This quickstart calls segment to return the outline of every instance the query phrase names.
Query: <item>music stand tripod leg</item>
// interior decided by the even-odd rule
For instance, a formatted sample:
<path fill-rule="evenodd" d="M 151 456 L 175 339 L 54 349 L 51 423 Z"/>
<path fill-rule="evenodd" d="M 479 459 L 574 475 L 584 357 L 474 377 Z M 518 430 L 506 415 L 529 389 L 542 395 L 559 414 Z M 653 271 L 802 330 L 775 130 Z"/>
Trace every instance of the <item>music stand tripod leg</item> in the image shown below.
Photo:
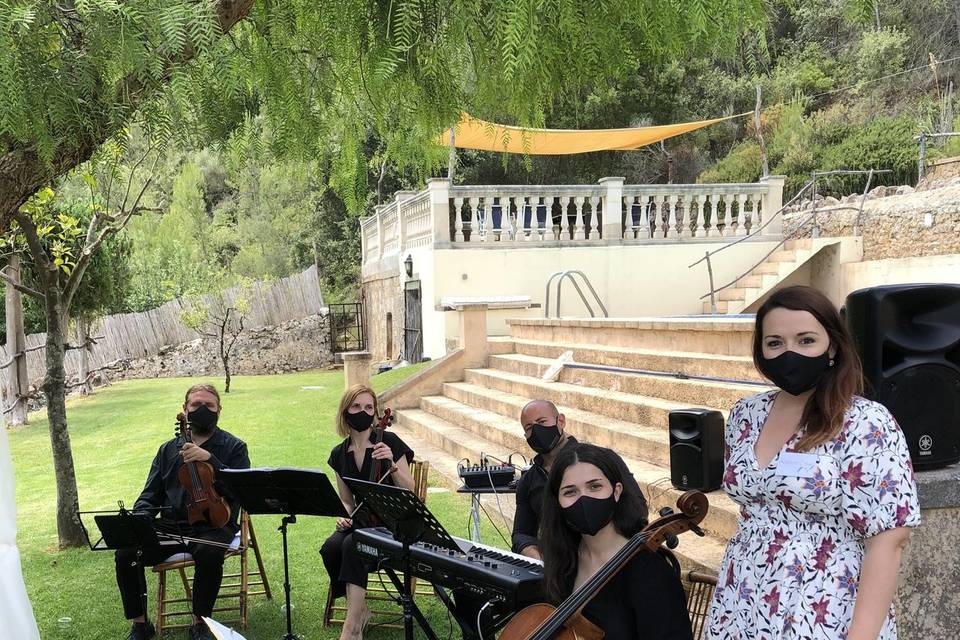
<path fill-rule="evenodd" d="M 298 636 L 294 635 L 292 631 L 291 600 L 291 588 L 289 575 L 287 528 L 288 524 L 296 523 L 296 515 L 289 515 L 282 518 L 281 525 L 278 529 L 282 534 L 282 540 L 284 571 L 284 581 L 285 601 L 286 621 L 287 633 L 283 636 L 283 640 L 298 640 Z"/>

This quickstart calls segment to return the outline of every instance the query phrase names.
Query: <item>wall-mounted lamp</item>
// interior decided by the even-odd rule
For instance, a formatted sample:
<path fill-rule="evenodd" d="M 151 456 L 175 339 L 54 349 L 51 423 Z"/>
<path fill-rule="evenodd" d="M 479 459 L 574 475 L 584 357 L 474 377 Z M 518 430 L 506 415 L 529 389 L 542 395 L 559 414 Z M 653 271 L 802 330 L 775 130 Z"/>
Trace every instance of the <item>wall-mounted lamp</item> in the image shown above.
<path fill-rule="evenodd" d="M 412 278 L 413 274 L 413 265 L 412 256 L 408 254 L 408 255 L 404 261 L 404 265 L 406 274 L 408 278 Z"/>

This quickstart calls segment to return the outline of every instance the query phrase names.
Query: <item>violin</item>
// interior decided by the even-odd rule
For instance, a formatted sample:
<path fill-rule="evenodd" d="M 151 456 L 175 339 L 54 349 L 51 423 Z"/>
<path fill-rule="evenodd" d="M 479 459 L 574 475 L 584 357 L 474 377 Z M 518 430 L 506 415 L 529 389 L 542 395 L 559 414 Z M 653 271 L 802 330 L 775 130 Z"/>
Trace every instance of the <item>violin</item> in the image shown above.
<path fill-rule="evenodd" d="M 189 495 L 189 501 L 187 507 L 187 519 L 190 525 L 205 522 L 216 528 L 222 528 L 230 521 L 231 509 L 228 503 L 214 488 L 215 468 L 208 462 L 185 462 L 178 471 L 178 479 Z M 187 443 L 192 443 L 191 429 L 185 413 L 177 413 L 177 435 Z"/>
<path fill-rule="evenodd" d="M 708 500 L 702 492 L 688 491 L 679 498 L 677 504 L 679 512 L 659 518 L 634 536 L 590 578 L 557 607 L 542 603 L 529 606 L 517 613 L 502 630 L 498 640 L 601 640 L 604 636 L 604 631 L 581 615 L 582 610 L 603 587 L 635 556 L 644 550 L 655 552 L 666 540 L 668 536 L 690 531 L 703 535 L 698 525 L 704 518 L 708 509 Z"/>

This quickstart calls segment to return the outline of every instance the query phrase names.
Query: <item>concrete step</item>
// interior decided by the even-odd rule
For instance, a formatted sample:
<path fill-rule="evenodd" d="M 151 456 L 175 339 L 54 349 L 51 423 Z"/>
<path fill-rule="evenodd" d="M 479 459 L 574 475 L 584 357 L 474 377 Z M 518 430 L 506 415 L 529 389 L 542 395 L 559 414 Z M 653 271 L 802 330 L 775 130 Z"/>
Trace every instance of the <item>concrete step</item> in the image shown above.
<path fill-rule="evenodd" d="M 699 353 L 691 353 L 597 345 L 565 344 L 531 340 L 515 340 L 507 338 L 497 342 L 497 347 L 491 350 L 492 355 L 519 354 L 554 359 L 566 351 L 573 350 L 574 362 L 656 371 L 681 372 L 690 375 L 710 376 L 746 380 L 763 381 L 762 377 L 756 370 L 749 354 L 738 356 L 728 356 Z"/>
<path fill-rule="evenodd" d="M 605 390 L 560 382 L 547 382 L 534 378 L 496 369 L 465 370 L 465 382 L 503 392 L 515 394 L 532 399 L 537 398 L 549 400 L 558 405 L 569 406 L 600 415 L 663 429 L 668 426 L 668 415 L 671 411 L 689 408 L 691 404 L 671 401 L 616 391 Z"/>
<path fill-rule="evenodd" d="M 781 249 L 770 255 L 767 261 L 772 263 L 785 262 L 791 263 L 797 261 L 798 257 L 796 251 L 787 250 Z"/>
<path fill-rule="evenodd" d="M 742 287 L 729 287 L 723 290 L 718 293 L 718 299 L 722 301 L 743 301 L 746 296 L 746 289 Z"/>
<path fill-rule="evenodd" d="M 730 303 L 727 301 L 718 299 L 716 302 L 716 312 L 719 314 L 723 314 L 730 313 Z M 702 309 L 705 314 L 710 314 L 714 312 L 709 299 L 705 299 L 702 304 Z"/>
<path fill-rule="evenodd" d="M 480 451 L 488 452 L 496 446 L 475 436 L 467 430 L 453 425 L 438 417 L 421 410 L 400 410 L 398 414 L 397 431 L 408 444 L 423 440 L 447 453 L 446 464 L 451 466 L 449 473 L 456 475 L 456 463 L 451 461 L 465 458 L 478 459 Z M 677 551 L 685 556 L 688 565 L 703 566 L 715 572 L 722 557 L 724 543 L 735 531 L 738 511 L 736 505 L 721 492 L 712 492 L 708 497 L 710 509 L 701 526 L 707 534 L 707 538 L 682 537 L 689 544 L 681 544 Z M 640 486 L 647 500 L 652 515 L 665 506 L 675 507 L 677 498 L 682 494 L 670 486 L 667 472 L 664 468 L 625 457 L 625 462 Z"/>
<path fill-rule="evenodd" d="M 536 340 L 562 344 L 583 344 L 671 351 L 743 356 L 750 353 L 753 323 L 751 318 L 705 318 L 701 316 L 671 318 L 636 318 L 542 319 L 526 318 L 508 320 L 511 338 L 523 340 Z"/>
<path fill-rule="evenodd" d="M 758 288 L 762 287 L 762 277 L 755 275 L 748 275 L 739 279 L 734 285 L 738 287 L 749 288 Z"/>
<path fill-rule="evenodd" d="M 495 391 L 466 383 L 446 383 L 443 390 L 444 396 L 422 397 L 420 406 L 424 411 L 442 418 L 498 445 L 502 451 L 522 453 L 526 459 L 533 455 L 525 440 L 518 416 L 529 398 Z M 567 431 L 581 440 L 614 449 L 623 454 L 660 466 L 669 466 L 668 436 L 664 430 L 623 421 L 560 405 L 558 409 L 565 417 Z"/>
<path fill-rule="evenodd" d="M 778 276 L 780 272 L 780 263 L 767 261 L 769 262 L 764 262 L 756 266 L 750 273 L 750 275 L 769 275 Z"/>
<path fill-rule="evenodd" d="M 811 238 L 801 238 L 786 241 L 783 246 L 784 249 L 789 250 L 803 249 L 810 250 L 812 249 L 813 241 Z"/>
<path fill-rule="evenodd" d="M 557 381 L 574 385 L 591 387 L 608 391 L 616 391 L 684 403 L 689 405 L 727 410 L 741 398 L 752 395 L 767 388 L 751 385 L 676 379 L 668 377 L 564 367 Z M 517 354 L 490 356 L 490 368 L 540 379 L 553 362 L 549 359 Z"/>

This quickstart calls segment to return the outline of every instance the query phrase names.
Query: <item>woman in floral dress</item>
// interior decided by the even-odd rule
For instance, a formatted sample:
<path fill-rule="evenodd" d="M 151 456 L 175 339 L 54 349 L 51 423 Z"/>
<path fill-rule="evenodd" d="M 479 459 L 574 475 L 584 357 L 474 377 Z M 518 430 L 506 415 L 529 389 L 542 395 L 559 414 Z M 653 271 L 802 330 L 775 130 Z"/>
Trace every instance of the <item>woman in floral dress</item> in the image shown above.
<path fill-rule="evenodd" d="M 774 293 L 758 311 L 753 346 L 754 365 L 780 389 L 742 399 L 731 409 L 726 434 L 725 490 L 741 507 L 737 531 L 726 549 L 708 621 L 707 638 L 717 640 L 892 640 L 897 637 L 892 604 L 901 557 L 911 527 L 919 525 L 920 515 L 910 456 L 901 430 L 885 407 L 856 395 L 862 391 L 861 369 L 851 338 L 833 305 L 823 294 L 809 287 L 789 287 Z"/>

